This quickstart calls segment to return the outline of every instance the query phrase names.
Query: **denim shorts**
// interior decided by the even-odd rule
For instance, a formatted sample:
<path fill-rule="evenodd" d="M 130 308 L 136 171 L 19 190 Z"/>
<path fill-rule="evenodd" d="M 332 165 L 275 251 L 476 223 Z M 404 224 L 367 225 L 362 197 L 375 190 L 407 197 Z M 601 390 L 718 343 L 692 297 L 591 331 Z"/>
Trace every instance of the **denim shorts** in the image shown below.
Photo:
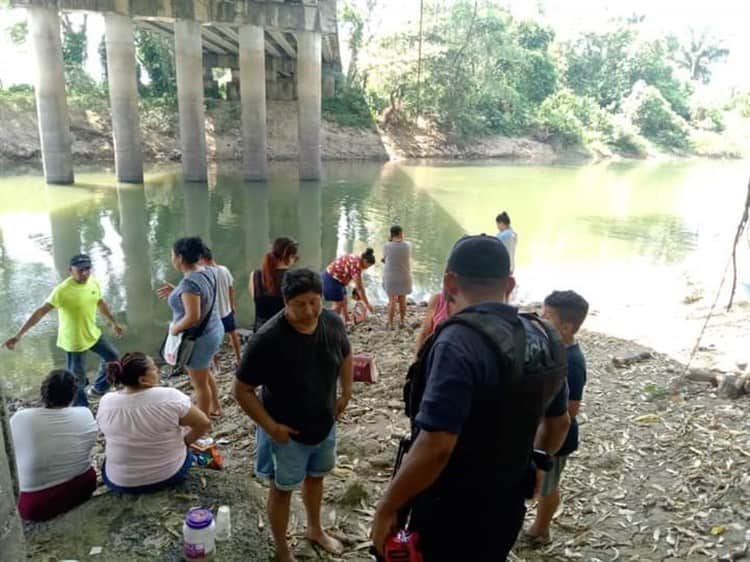
<path fill-rule="evenodd" d="M 329 473 L 336 465 L 336 427 L 334 423 L 329 433 L 323 441 L 315 445 L 306 445 L 290 439 L 287 443 L 281 444 L 275 443 L 270 437 L 259 425 L 256 429 L 256 477 L 263 479 L 273 480 L 276 488 L 282 491 L 292 491 L 300 488 L 306 476 L 317 477 L 322 477 Z"/>
<path fill-rule="evenodd" d="M 562 455 L 553 457 L 553 466 L 545 475 L 540 494 L 542 497 L 549 495 L 559 487 L 561 476 L 567 461 L 567 455 Z"/>
<path fill-rule="evenodd" d="M 118 494 L 138 494 L 149 493 L 172 487 L 182 482 L 186 479 L 189 470 L 194 463 L 194 456 L 188 449 L 185 461 L 180 469 L 171 477 L 163 481 L 141 486 L 129 487 L 119 486 L 110 481 L 106 473 L 106 458 L 103 463 L 101 473 L 103 482 L 111 492 Z"/>
<path fill-rule="evenodd" d="M 234 313 L 230 312 L 227 316 L 221 318 L 225 334 L 232 333 L 230 332 L 236 331 L 236 323 Z"/>
<path fill-rule="evenodd" d="M 195 340 L 195 345 L 190 359 L 185 366 L 192 370 L 207 369 L 211 364 L 213 357 L 219 350 L 223 342 L 224 336 L 223 328 L 217 323 L 211 330 L 205 332 Z"/>
<path fill-rule="evenodd" d="M 333 277 L 326 271 L 322 272 L 323 294 L 324 300 L 332 302 L 342 302 L 346 297 L 346 287 L 340 282 Z"/>

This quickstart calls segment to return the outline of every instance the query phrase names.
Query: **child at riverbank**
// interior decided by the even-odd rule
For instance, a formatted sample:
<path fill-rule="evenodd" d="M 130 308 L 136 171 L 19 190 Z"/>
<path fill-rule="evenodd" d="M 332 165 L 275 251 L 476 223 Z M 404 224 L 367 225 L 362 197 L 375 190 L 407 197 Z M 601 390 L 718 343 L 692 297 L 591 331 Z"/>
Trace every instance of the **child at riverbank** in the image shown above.
<path fill-rule="evenodd" d="M 544 299 L 543 316 L 558 329 L 567 348 L 569 400 L 568 407 L 571 423 L 567 436 L 562 446 L 555 456 L 552 469 L 546 473 L 537 507 L 536 519 L 524 534 L 532 543 L 545 544 L 550 542 L 550 533 L 549 528 L 553 517 L 560 504 L 560 495 L 559 486 L 562 474 L 569 455 L 579 448 L 579 434 L 577 420 L 587 376 L 585 358 L 575 338 L 588 312 L 588 302 L 580 295 L 573 291 L 554 291 Z"/>
<path fill-rule="evenodd" d="M 240 356 L 240 346 L 234 314 L 236 307 L 235 295 L 233 286 L 234 282 L 233 276 L 226 266 L 217 264 L 212 253 L 211 249 L 206 247 L 203 256 L 203 262 L 205 266 L 213 268 L 216 274 L 216 282 L 217 286 L 216 303 L 221 319 L 224 328 L 225 334 L 229 336 L 236 360 L 239 364 Z"/>

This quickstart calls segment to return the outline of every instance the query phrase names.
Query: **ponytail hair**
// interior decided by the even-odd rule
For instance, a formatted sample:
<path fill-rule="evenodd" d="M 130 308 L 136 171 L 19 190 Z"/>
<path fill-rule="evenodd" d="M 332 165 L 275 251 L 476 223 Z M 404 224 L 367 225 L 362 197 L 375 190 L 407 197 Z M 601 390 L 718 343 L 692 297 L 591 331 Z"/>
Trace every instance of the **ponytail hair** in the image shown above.
<path fill-rule="evenodd" d="M 142 352 L 131 352 L 125 354 L 118 360 L 106 363 L 106 369 L 107 377 L 110 383 L 114 385 L 121 385 L 129 387 L 135 387 L 139 386 L 139 378 L 145 374 L 151 365 L 151 361 L 148 355 Z"/>
<path fill-rule="evenodd" d="M 360 256 L 363 261 L 368 264 L 371 265 L 375 264 L 376 259 L 375 258 L 374 250 L 373 249 L 368 247 Z"/>
<path fill-rule="evenodd" d="M 280 293 L 281 287 L 277 286 L 275 272 L 280 264 L 286 262 L 293 256 L 297 256 L 298 252 L 298 242 L 291 238 L 287 237 L 280 237 L 275 239 L 272 245 L 271 250 L 264 255 L 261 266 L 261 274 L 264 287 L 267 293 L 274 294 Z"/>

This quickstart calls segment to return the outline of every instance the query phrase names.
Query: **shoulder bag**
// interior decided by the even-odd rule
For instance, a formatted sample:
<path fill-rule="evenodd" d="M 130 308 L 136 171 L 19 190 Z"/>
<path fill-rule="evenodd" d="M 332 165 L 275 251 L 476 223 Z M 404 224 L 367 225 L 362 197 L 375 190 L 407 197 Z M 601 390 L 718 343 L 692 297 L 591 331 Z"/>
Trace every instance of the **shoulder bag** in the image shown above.
<path fill-rule="evenodd" d="M 184 370 L 184 366 L 189 362 L 195 346 L 195 342 L 204 332 L 211 317 L 216 300 L 217 286 L 216 279 L 214 276 L 213 289 L 213 296 L 211 304 L 206 314 L 201 322 L 197 327 L 188 329 L 176 335 L 171 334 L 172 323 L 170 323 L 168 330 L 160 349 L 160 354 L 163 359 L 168 365 L 172 366 L 172 376 Z M 208 279 L 210 284 L 210 277 L 203 272 L 200 272 Z"/>

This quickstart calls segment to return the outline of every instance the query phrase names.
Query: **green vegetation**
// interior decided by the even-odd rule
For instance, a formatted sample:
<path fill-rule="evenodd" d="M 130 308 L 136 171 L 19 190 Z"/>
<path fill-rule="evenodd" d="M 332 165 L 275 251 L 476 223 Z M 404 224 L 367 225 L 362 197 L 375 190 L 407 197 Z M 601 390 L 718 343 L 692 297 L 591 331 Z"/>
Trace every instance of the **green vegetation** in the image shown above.
<path fill-rule="evenodd" d="M 325 117 L 343 126 L 366 128 L 372 127 L 374 123 L 373 117 L 367 101 L 361 88 L 351 87 L 345 81 L 341 81 L 336 85 L 335 96 L 328 98 L 324 98 L 322 104 L 322 110 Z"/>
<path fill-rule="evenodd" d="M 338 3 L 340 31 L 346 38 L 350 62 L 347 73 L 337 77 L 335 95 L 323 100 L 323 115 L 343 126 L 371 128 L 377 118 L 381 125 L 427 123 L 453 143 L 465 143 L 484 135 L 528 136 L 552 144 L 600 153 L 644 157 L 655 150 L 716 155 L 738 155 L 748 136 L 737 123 L 750 118 L 750 92 L 737 94 L 729 104 L 713 105 L 700 92 L 711 79 L 713 69 L 729 55 L 728 50 L 707 30 L 688 29 L 683 37 L 668 36 L 657 39 L 645 36 L 642 17 L 614 20 L 594 31 L 587 31 L 563 41 L 549 27 L 534 20 L 518 20 L 497 3 L 482 0 L 424 1 L 423 25 L 405 24 L 395 32 L 383 34 L 377 21 L 380 0 L 342 0 Z M 138 80 L 143 121 L 172 131 L 176 104 L 176 78 L 173 41 L 157 33 L 136 28 L 135 34 Z M 64 14 L 61 18 L 64 62 L 70 107 L 107 113 L 107 81 L 92 78 L 85 71 L 88 41 L 86 16 L 76 19 Z M 24 43 L 29 32 L 26 22 L 19 22 L 4 31 L 14 43 Z M 3 99 L 17 104 L 29 90 L 0 89 Z M 230 127 L 239 106 L 230 104 L 224 114 Z M 98 50 L 106 78 L 106 44 L 101 40 Z M 225 97 L 226 92 L 216 90 L 215 97 Z M 207 97 L 209 110 L 217 102 Z"/>
<path fill-rule="evenodd" d="M 342 28 L 349 31 L 353 65 L 347 78 L 349 90 L 357 89 L 384 125 L 399 120 L 426 119 L 458 143 L 483 135 L 526 135 L 567 147 L 581 147 L 606 153 L 616 152 L 641 158 L 654 148 L 681 153 L 692 151 L 707 132 L 718 133 L 725 131 L 727 107 L 703 107 L 695 101 L 697 90 L 710 81 L 713 66 L 725 60 L 729 52 L 710 33 L 690 30 L 686 37 L 647 38 L 642 31 L 642 17 L 611 21 L 601 29 L 582 33 L 566 41 L 559 41 L 553 30 L 533 20 L 518 20 L 497 4 L 472 0 L 458 0 L 450 4 L 425 2 L 422 31 L 415 24 L 383 37 L 376 32 L 377 0 L 350 0 L 339 5 Z M 750 117 L 750 94 L 733 102 L 740 112 Z"/>

